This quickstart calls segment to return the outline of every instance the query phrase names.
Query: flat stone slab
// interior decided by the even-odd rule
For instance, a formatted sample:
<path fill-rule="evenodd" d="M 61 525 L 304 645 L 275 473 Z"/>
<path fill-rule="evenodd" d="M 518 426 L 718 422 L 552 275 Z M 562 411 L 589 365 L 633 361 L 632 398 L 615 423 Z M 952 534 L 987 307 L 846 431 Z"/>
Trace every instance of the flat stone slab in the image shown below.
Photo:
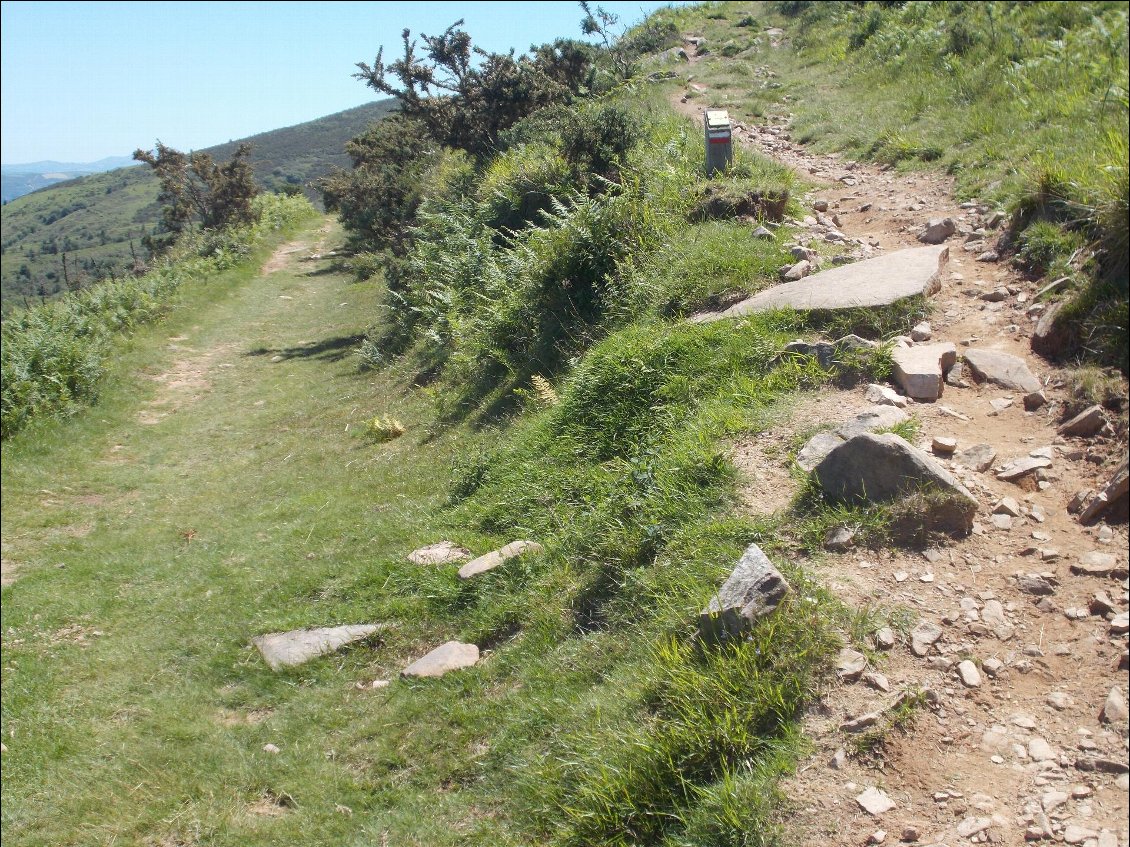
<path fill-rule="evenodd" d="M 379 625 L 344 625 L 335 627 L 307 629 L 267 634 L 253 638 L 252 642 L 272 670 L 278 671 L 284 668 L 300 665 L 314 658 L 334 652 L 346 645 L 364 639 L 379 629 Z"/>
<path fill-rule="evenodd" d="M 874 787 L 870 787 L 856 797 L 856 801 L 863 810 L 873 817 L 878 817 L 896 807 L 895 802 L 881 790 Z"/>
<path fill-rule="evenodd" d="M 1052 460 L 1042 457 L 1033 457 L 1029 456 L 1013 460 L 998 470 L 996 475 L 998 479 L 1006 481 L 1015 481 L 1028 474 L 1044 468 L 1052 467 Z"/>
<path fill-rule="evenodd" d="M 773 286 L 723 311 L 693 316 L 690 321 L 700 323 L 741 316 L 781 308 L 791 308 L 799 310 L 836 310 L 887 306 L 910 297 L 931 295 L 940 288 L 940 272 L 948 260 L 949 252 L 945 245 L 900 250 L 875 258 L 833 268 L 796 281 Z"/>
<path fill-rule="evenodd" d="M 1001 351 L 981 348 L 973 348 L 965 351 L 962 357 L 976 378 L 999 386 L 1003 388 L 1033 393 L 1043 389 L 1043 383 L 1032 373 L 1023 359 Z"/>
<path fill-rule="evenodd" d="M 470 558 L 470 551 L 448 540 L 444 540 L 412 551 L 407 558 L 411 563 L 423 565 L 439 565 L 462 561 Z"/>
<path fill-rule="evenodd" d="M 400 674 L 407 678 L 438 678 L 450 672 L 475 665 L 480 657 L 477 645 L 464 643 L 452 640 L 445 643 L 409 665 Z"/>
<path fill-rule="evenodd" d="M 491 552 L 472 560 L 461 567 L 458 573 L 459 578 L 465 580 L 494 569 L 510 559 L 528 552 L 541 552 L 543 547 L 535 542 L 526 540 L 519 540 L 510 543 L 497 550 Z"/>

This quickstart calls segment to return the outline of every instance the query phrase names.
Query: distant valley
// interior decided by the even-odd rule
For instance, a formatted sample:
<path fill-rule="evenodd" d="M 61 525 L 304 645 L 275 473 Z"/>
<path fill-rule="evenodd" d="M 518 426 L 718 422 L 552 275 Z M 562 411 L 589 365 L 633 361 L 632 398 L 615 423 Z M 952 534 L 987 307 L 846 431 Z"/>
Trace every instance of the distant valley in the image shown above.
<path fill-rule="evenodd" d="M 130 156 L 115 156 L 87 163 L 61 162 L 50 160 L 18 164 L 0 164 L 0 192 L 4 204 L 19 197 L 53 184 L 86 175 L 135 165 Z"/>
<path fill-rule="evenodd" d="M 62 255 L 67 257 L 67 277 L 88 281 L 123 272 L 137 257 L 145 258 L 140 239 L 154 231 L 160 217 L 159 184 L 147 167 L 132 166 L 131 158 L 114 157 L 93 163 L 40 162 L 2 166 L 4 201 L 0 239 L 0 297 L 5 311 L 24 301 L 52 296 L 65 288 Z M 392 110 L 393 100 L 378 101 L 311 121 L 206 148 L 218 160 L 227 160 L 243 140 L 252 144 L 251 160 L 258 184 L 266 190 L 300 189 L 316 201 L 319 196 L 313 183 L 336 167 L 349 167 L 350 161 L 343 148 L 346 142 Z M 150 148 L 155 140 L 140 138 L 137 146 Z M 102 172 L 81 173 L 84 168 Z M 9 201 L 9 184 L 15 198 Z"/>

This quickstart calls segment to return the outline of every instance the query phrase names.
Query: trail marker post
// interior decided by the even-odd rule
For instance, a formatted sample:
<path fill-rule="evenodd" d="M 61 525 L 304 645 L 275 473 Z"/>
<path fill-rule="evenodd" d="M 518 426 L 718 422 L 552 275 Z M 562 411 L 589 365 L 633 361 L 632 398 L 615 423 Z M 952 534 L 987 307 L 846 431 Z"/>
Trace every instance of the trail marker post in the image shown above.
<path fill-rule="evenodd" d="M 706 176 L 712 176 L 716 171 L 724 170 L 731 164 L 733 156 L 732 147 L 732 131 L 728 112 L 724 110 L 708 109 L 705 113 L 704 117 L 706 152 Z"/>

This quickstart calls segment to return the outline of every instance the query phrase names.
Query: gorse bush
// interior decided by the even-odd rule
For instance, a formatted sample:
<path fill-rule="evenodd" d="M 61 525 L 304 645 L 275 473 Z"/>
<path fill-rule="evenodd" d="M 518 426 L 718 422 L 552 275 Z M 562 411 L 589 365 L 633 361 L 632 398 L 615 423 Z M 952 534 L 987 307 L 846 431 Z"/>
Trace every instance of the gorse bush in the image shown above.
<path fill-rule="evenodd" d="M 313 213 L 310 204 L 303 198 L 261 194 L 252 202 L 258 221 L 251 225 L 220 231 L 196 231 L 185 235 L 169 257 L 159 261 L 155 268 L 142 277 L 108 280 L 28 310 L 16 310 L 2 324 L 0 435 L 7 439 L 38 417 L 61 413 L 66 415 L 94 401 L 116 336 L 156 319 L 171 307 L 173 295 L 185 285 L 201 281 L 240 262 L 262 238 Z"/>
<path fill-rule="evenodd" d="M 409 338 L 416 338 L 424 373 L 446 373 L 448 413 L 465 416 L 490 396 L 495 402 L 516 388 L 524 389 L 532 373 L 553 374 L 608 328 L 644 314 L 673 309 L 673 296 L 692 306 L 708 303 L 712 292 L 698 292 L 701 285 L 722 286 L 728 280 L 710 280 L 678 255 L 710 231 L 687 231 L 686 217 L 706 177 L 701 173 L 702 140 L 683 123 L 657 109 L 615 103 L 580 105 L 555 122 L 559 132 L 537 141 L 518 142 L 486 164 L 478 176 L 458 183 L 458 190 L 433 194 L 419 206 L 411 251 L 390 276 L 386 322 L 365 348 L 371 365 L 386 358 L 381 351 L 403 351 Z M 728 283 L 734 291 L 760 288 L 761 272 L 780 266 L 783 254 L 777 245 L 754 241 L 736 224 L 719 261 L 736 263 Z M 790 185 L 783 169 L 741 153 L 727 181 L 735 186 Z M 589 131 L 610 115 L 604 147 Z M 687 269 L 686 279 L 675 279 L 672 266 Z"/>

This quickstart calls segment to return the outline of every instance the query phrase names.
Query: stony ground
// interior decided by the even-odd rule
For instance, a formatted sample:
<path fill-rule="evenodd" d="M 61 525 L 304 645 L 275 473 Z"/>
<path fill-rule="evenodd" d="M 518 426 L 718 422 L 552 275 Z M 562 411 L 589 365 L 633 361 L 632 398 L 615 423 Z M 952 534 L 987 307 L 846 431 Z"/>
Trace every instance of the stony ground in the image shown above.
<path fill-rule="evenodd" d="M 940 291 L 933 298 L 929 342 L 952 341 L 959 353 L 983 347 L 1021 357 L 1044 386 L 1045 405 L 1027 412 L 1022 391 L 1006 390 L 955 370 L 939 399 L 906 406 L 922 427 L 918 447 L 931 451 L 935 438 L 956 440 L 956 452 L 986 444 L 996 460 L 982 472 L 938 450 L 935 457 L 980 500 L 972 535 L 923 551 L 849 549 L 809 564 L 840 597 L 858 606 L 910 611 L 906 626 L 878 634 L 868 655 L 843 654 L 840 681 L 805 719 L 813 752 L 783 788 L 795 812 L 790 823 L 796 843 L 836 845 L 1060 842 L 1105 847 L 1129 844 L 1127 767 L 1127 524 L 1082 526 L 1068 508 L 1077 491 L 1102 488 L 1126 456 L 1125 422 L 1109 418 L 1101 432 L 1085 438 L 1059 434 L 1067 392 L 1064 373 L 1031 352 L 1030 337 L 1044 307 L 1034 301 L 1039 285 L 993 254 L 1003 217 L 993 207 L 954 201 L 951 181 L 938 173 L 902 175 L 888 168 L 812 154 L 790 140 L 787 114 L 757 126 L 736 126 L 735 139 L 794 168 L 817 189 L 806 197 L 799 247 L 845 246 L 857 259 L 913 245 L 929 220 L 950 218 L 955 225 Z M 815 396 L 777 430 L 735 447 L 734 457 L 749 477 L 746 505 L 753 512 L 774 511 L 788 501 L 790 456 L 785 446 L 816 425 L 840 423 L 870 405 L 862 389 Z M 1048 466 L 1009 482 L 996 476 L 1003 464 L 1034 454 L 1051 459 Z M 711 96 L 708 88 L 693 82 L 675 101 L 676 108 L 699 119 Z M 773 496 L 758 495 L 769 478 Z"/>

